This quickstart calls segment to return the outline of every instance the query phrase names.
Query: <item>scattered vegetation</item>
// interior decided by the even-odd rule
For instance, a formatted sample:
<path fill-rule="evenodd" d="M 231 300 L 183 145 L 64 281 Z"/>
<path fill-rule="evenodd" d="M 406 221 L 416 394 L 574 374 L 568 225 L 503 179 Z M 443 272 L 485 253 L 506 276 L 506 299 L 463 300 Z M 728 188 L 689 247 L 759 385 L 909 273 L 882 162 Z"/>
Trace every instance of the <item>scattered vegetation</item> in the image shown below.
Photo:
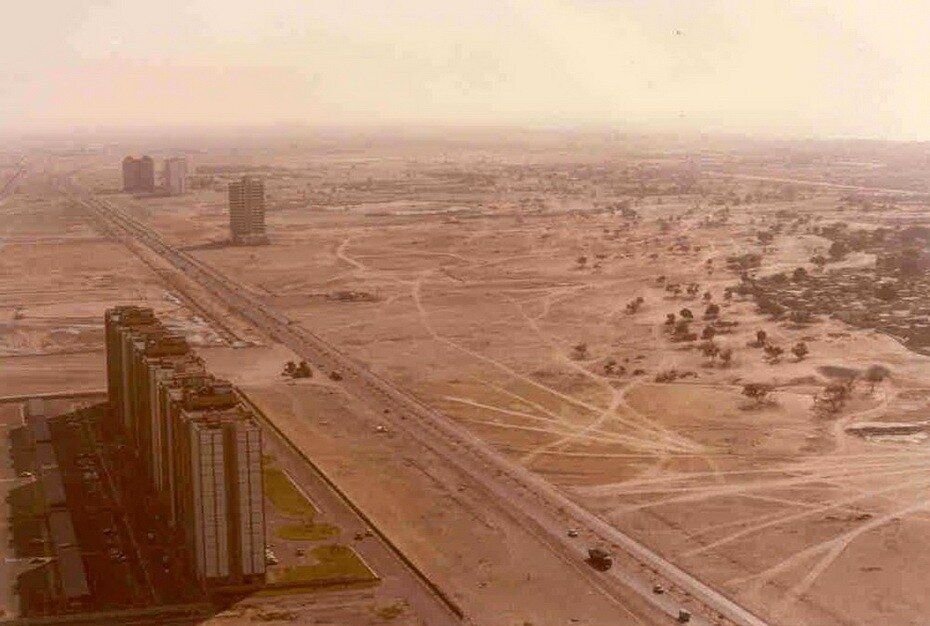
<path fill-rule="evenodd" d="M 772 384 L 754 382 L 743 385 L 742 394 L 747 397 L 752 401 L 752 406 L 757 407 L 761 406 L 765 404 L 771 403 L 770 395 L 773 390 Z"/>
<path fill-rule="evenodd" d="M 891 373 L 887 367 L 876 364 L 867 368 L 863 376 L 864 380 L 870 385 L 870 393 L 874 391 L 875 387 L 889 377 Z"/>
<path fill-rule="evenodd" d="M 308 378 L 312 377 L 312 371 L 309 365 L 305 360 L 301 360 L 298 365 L 293 362 L 295 361 L 288 361 L 285 365 L 282 375 L 293 379 Z"/>
<path fill-rule="evenodd" d="M 815 409 L 823 413 L 835 414 L 841 411 L 849 397 L 851 392 L 851 386 L 841 382 L 834 382 L 826 385 L 815 399 Z"/>
<path fill-rule="evenodd" d="M 626 308 L 626 312 L 630 314 L 634 314 L 638 312 L 642 306 L 644 302 L 644 298 L 638 297 L 633 300 L 627 303 Z"/>
<path fill-rule="evenodd" d="M 765 354 L 765 357 L 768 362 L 772 364 L 779 362 L 784 352 L 784 349 L 776 345 L 770 343 L 765 345 L 763 349 Z"/>

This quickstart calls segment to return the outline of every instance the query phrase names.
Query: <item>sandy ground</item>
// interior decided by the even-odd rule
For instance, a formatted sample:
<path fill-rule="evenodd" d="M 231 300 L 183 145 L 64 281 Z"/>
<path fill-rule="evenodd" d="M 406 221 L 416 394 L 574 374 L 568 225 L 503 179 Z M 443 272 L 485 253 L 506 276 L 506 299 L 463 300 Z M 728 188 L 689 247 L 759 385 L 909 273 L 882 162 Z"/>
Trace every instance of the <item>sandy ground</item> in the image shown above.
<path fill-rule="evenodd" d="M 270 247 L 198 249 L 200 258 L 243 280 L 264 299 L 463 423 L 490 442 L 566 490 L 576 500 L 777 623 L 919 624 L 928 606 L 918 590 L 928 552 L 923 537 L 927 449 L 921 442 L 871 442 L 846 434 L 844 427 L 857 421 L 924 419 L 927 407 L 925 359 L 881 335 L 824 321 L 802 327 L 774 323 L 757 314 L 751 301 L 723 300 L 723 289 L 737 280 L 724 266 L 726 256 L 760 248 L 754 234 L 785 204 L 761 203 L 733 207 L 726 226 L 705 225 L 715 207 L 692 210 L 698 198 L 670 196 L 637 204 L 638 222 L 581 207 L 593 205 L 562 189 L 545 196 L 544 209 L 530 211 L 498 177 L 497 190 L 454 190 L 429 202 L 402 202 L 378 196 L 393 175 L 388 165 L 356 165 L 355 177 L 374 176 L 373 191 L 356 202 L 269 210 Z M 735 351 L 731 365 L 709 364 L 698 350 L 670 342 L 662 324 L 665 314 L 689 306 L 699 320 L 706 303 L 700 298 L 670 296 L 655 279 L 664 274 L 666 282 L 697 283 L 722 307 L 721 317 L 739 324 L 716 342 Z M 196 247 L 222 237 L 225 219 L 220 192 L 204 191 L 182 201 L 126 201 L 178 245 Z M 873 391 L 861 384 L 841 414 L 825 417 L 812 411 L 813 399 L 825 382 L 818 368 L 825 365 L 864 366 L 882 362 L 895 374 Z M 827 240 L 804 233 L 777 237 L 759 273 L 792 270 L 826 248 Z M 812 353 L 800 363 L 791 356 L 769 365 L 749 343 L 760 328 L 786 349 L 803 338 Z M 827 189 L 808 192 L 792 209 L 833 219 L 838 193 Z M 752 380 L 776 384 L 772 404 L 748 408 L 741 385 Z M 655 374 L 672 369 L 695 374 L 675 382 L 655 383 Z M 645 298 L 640 312 L 627 314 L 625 305 L 636 296 Z M 626 368 L 622 375 L 603 373 L 608 358 Z M 869 264 L 875 259 L 851 255 L 844 265 Z M 415 175 L 427 176 L 432 164 L 423 162 Z M 396 506 L 412 506 L 409 499 L 399 496 Z"/>
<path fill-rule="evenodd" d="M 930 391 L 927 358 L 908 351 L 889 337 L 825 320 L 801 327 L 769 321 L 739 296 L 725 301 L 723 290 L 738 279 L 724 264 L 728 255 L 761 249 L 755 233 L 787 208 L 805 215 L 877 225 L 892 219 L 925 220 L 925 207 L 909 207 L 894 215 L 840 215 L 836 190 L 807 191 L 790 203 L 765 201 L 732 206 L 725 225 L 709 222 L 721 209 L 696 196 L 669 194 L 634 202 L 636 221 L 597 208 L 630 195 L 590 173 L 600 166 L 621 172 L 638 165 L 633 159 L 593 162 L 575 154 L 517 155 L 503 151 L 482 160 L 473 154 L 406 155 L 262 155 L 264 163 L 291 168 L 268 183 L 270 247 L 214 247 L 227 235 L 222 182 L 179 198 L 114 198 L 175 243 L 236 278 L 280 310 L 443 411 L 617 526 L 778 624 L 923 624 L 930 605 L 922 584 L 930 555 L 926 534 L 927 444 L 921 440 L 874 441 L 847 434 L 844 427 L 862 421 L 926 420 Z M 534 547 L 503 520 L 481 517 L 483 507 L 429 459 L 405 457 L 391 433 L 377 432 L 377 415 L 323 379 L 287 385 L 276 376 L 287 355 L 272 347 L 206 349 L 211 366 L 238 381 L 378 519 L 484 624 L 606 623 L 610 609 L 566 578 L 559 564 L 530 556 Z M 732 364 L 710 363 L 698 350 L 671 341 L 663 324 L 666 314 L 690 308 L 699 332 L 706 291 L 735 330 L 714 340 L 734 350 Z M 824 381 L 822 366 L 886 364 L 893 376 L 873 389 L 859 383 L 842 412 L 824 417 L 811 409 Z M 758 272 L 791 271 L 828 246 L 823 238 L 800 233 L 777 235 Z M 55 384 L 36 356 L 0 359 L 17 377 L 8 387 Z M 785 349 L 804 338 L 811 354 L 800 362 L 789 354 L 773 365 L 751 343 L 760 328 Z M 92 385 L 96 355 L 63 356 L 61 378 Z M 747 381 L 775 384 L 771 403 L 754 407 L 740 392 Z M 115 168 L 90 164 L 81 179 L 92 187 L 116 187 Z M 756 191 L 760 181 L 715 181 L 721 193 Z M 663 283 L 700 284 L 697 296 L 672 295 Z M 21 329 L 11 321 L 13 337 L 46 337 L 36 321 Z M 550 601 L 553 588 L 586 600 L 570 604 Z M 671 382 L 656 382 L 656 375 L 673 369 L 692 374 Z M 159 302 L 157 282 L 137 294 Z M 625 305 L 638 296 L 645 300 L 639 312 L 627 313 Z M 217 164 L 236 161 L 216 153 L 203 159 Z M 869 264 L 873 259 L 851 255 L 845 264 Z M 1 278 L 9 290 L 17 274 L 12 270 Z"/>
<path fill-rule="evenodd" d="M 470 492 L 444 464 L 391 432 L 379 429 L 379 413 L 360 400 L 346 395 L 339 385 L 319 375 L 311 380 L 286 381 L 277 375 L 278 366 L 293 355 L 280 347 L 247 350 L 212 349 L 202 352 L 212 370 L 238 384 L 263 411 L 278 421 L 287 436 L 317 463 L 400 547 L 464 608 L 469 620 L 476 624 L 576 624 L 640 623 L 637 617 L 607 599 L 571 573 L 569 568 L 505 515 L 483 503 L 481 494 Z M 572 602 L 553 602 L 551 596 L 557 589 L 561 599 L 571 598 Z"/>
<path fill-rule="evenodd" d="M 97 390 L 105 387 L 102 310 L 122 301 L 151 305 L 189 337 L 205 339 L 199 345 L 212 370 L 235 381 L 313 457 L 417 564 L 463 607 L 470 624 L 642 624 L 637 616 L 584 583 L 568 566 L 502 511 L 490 512 L 479 496 L 463 490 L 457 475 L 390 434 L 378 433 L 378 413 L 320 378 L 290 385 L 279 376 L 283 363 L 294 355 L 277 346 L 260 344 L 248 328 L 212 309 L 245 345 L 237 345 L 190 308 L 159 271 L 157 260 L 137 255 L 119 243 L 107 241 L 66 205 L 49 199 L 49 189 L 32 180 L 1 210 L 19 218 L 5 222 L 0 292 L 7 321 L 0 338 L 9 351 L 0 355 L 0 395 L 15 396 L 49 392 Z M 383 600 L 378 594 L 364 593 L 345 598 L 344 611 L 325 598 L 249 599 L 213 619 L 218 623 L 249 623 L 279 614 L 312 615 L 322 623 L 357 624 L 381 623 L 377 603 Z M 409 609 L 393 623 L 419 623 Z M 87 326 L 81 335 L 63 331 L 78 323 Z"/>

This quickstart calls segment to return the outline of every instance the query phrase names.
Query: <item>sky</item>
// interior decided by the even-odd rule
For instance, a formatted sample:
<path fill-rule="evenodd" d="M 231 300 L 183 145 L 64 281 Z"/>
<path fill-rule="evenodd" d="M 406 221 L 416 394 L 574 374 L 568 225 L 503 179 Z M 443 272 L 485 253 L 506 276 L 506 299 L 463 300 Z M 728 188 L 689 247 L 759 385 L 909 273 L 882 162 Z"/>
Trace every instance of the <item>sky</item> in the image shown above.
<path fill-rule="evenodd" d="M 930 39 L 926 32 L 930 1 L 600 0 L 149 0 L 34 0 L 12 4 L 0 22 L 0 129 L 28 131 L 102 127 L 248 126 L 302 124 L 312 127 L 469 126 L 588 127 L 640 131 L 688 131 L 778 137 L 855 137 L 930 141 Z"/>

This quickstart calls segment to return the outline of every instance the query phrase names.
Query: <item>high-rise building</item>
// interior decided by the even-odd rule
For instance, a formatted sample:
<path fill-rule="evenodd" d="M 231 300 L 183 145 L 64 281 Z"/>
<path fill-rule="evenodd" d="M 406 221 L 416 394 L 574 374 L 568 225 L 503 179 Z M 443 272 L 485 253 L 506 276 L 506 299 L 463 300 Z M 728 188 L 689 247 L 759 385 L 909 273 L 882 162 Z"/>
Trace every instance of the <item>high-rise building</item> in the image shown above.
<path fill-rule="evenodd" d="M 224 407 L 223 381 L 214 381 L 208 388 L 186 390 L 173 445 L 177 459 L 175 521 L 193 555 L 195 571 L 201 578 L 226 580 L 231 578 L 249 580 L 265 572 L 263 495 L 261 464 L 261 432 L 253 417 L 240 403 Z"/>
<path fill-rule="evenodd" d="M 128 358 L 123 345 L 123 336 L 132 329 L 152 326 L 156 321 L 153 311 L 149 308 L 128 305 L 108 309 L 105 313 L 105 333 L 107 364 L 108 398 L 112 409 L 110 423 L 106 424 L 109 432 L 123 432 L 127 429 L 123 421 L 129 417 L 129 399 L 124 395 L 130 384 Z"/>
<path fill-rule="evenodd" d="M 165 190 L 171 195 L 180 195 L 185 193 L 187 189 L 187 162 L 185 158 L 181 157 L 174 157 L 165 160 L 163 174 Z"/>
<path fill-rule="evenodd" d="M 266 241 L 265 218 L 264 183 L 260 180 L 247 177 L 242 177 L 239 181 L 231 182 L 228 188 L 230 223 L 230 228 L 233 241 L 237 243 L 262 243 Z"/>
<path fill-rule="evenodd" d="M 140 188 L 141 172 L 141 161 L 130 156 L 126 156 L 122 162 L 123 191 L 128 192 L 136 191 Z"/>
<path fill-rule="evenodd" d="M 178 419 L 176 406 L 180 401 L 182 389 L 189 387 L 200 387 L 213 378 L 207 373 L 203 360 L 191 352 L 181 357 L 169 357 L 154 364 L 151 371 L 152 381 L 151 387 L 154 392 L 152 430 L 152 468 L 154 488 L 161 503 L 172 511 L 169 520 L 173 517 L 174 479 L 175 470 L 172 443 L 174 426 Z"/>
<path fill-rule="evenodd" d="M 156 420 L 158 396 L 157 385 L 164 369 L 185 363 L 189 358 L 190 348 L 184 338 L 169 332 L 162 330 L 160 332 L 147 334 L 137 340 L 134 352 L 136 361 L 134 365 L 140 373 L 139 395 L 134 423 L 132 437 L 140 453 L 139 458 L 150 481 L 154 486 L 156 477 L 156 466 L 160 464 L 158 454 L 160 443 L 160 425 Z"/>
<path fill-rule="evenodd" d="M 260 583 L 265 573 L 265 531 L 261 431 L 254 413 L 242 403 L 231 384 L 207 374 L 203 361 L 192 352 L 187 342 L 158 321 L 151 309 L 132 306 L 110 308 L 105 315 L 108 389 L 112 416 L 107 428 L 122 435 L 141 463 L 142 472 L 190 558 L 194 575 L 206 587 Z"/>
<path fill-rule="evenodd" d="M 141 159 L 140 170 L 140 191 L 153 192 L 155 189 L 155 169 L 154 160 L 148 156 L 143 156 Z"/>
<path fill-rule="evenodd" d="M 123 190 L 127 192 L 152 192 L 155 188 L 154 163 L 153 159 L 148 156 L 143 156 L 140 160 L 131 156 L 127 156 L 122 160 Z"/>

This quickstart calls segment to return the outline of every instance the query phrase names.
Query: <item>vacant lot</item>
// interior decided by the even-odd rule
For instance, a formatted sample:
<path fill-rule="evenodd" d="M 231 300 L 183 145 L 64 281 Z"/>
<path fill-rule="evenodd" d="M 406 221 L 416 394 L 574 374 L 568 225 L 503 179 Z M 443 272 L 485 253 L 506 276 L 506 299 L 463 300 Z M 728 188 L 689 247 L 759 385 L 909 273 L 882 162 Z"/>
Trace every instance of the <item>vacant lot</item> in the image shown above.
<path fill-rule="evenodd" d="M 869 229 L 924 217 L 924 208 L 915 202 L 890 213 L 838 213 L 842 193 L 825 187 L 784 191 L 783 183 L 736 179 L 700 179 L 701 193 L 670 193 L 677 179 L 654 174 L 651 183 L 667 190 L 640 199 L 616 190 L 621 183 L 575 154 L 560 163 L 552 156 L 528 163 L 503 154 L 494 162 L 478 162 L 469 154 L 402 164 L 373 156 L 305 164 L 282 156 L 273 161 L 285 174 L 270 173 L 268 226 L 273 244 L 252 249 L 209 245 L 225 238 L 222 186 L 194 192 L 190 197 L 159 201 L 125 200 L 176 244 L 193 248 L 203 260 L 242 280 L 258 295 L 465 425 L 570 493 L 576 500 L 779 623 L 918 623 L 927 605 L 905 581 L 917 581 L 930 558 L 924 535 L 927 482 L 923 440 L 867 440 L 848 434 L 844 427 L 863 421 L 925 418 L 925 358 L 905 350 L 891 338 L 824 318 L 792 323 L 760 314 L 751 298 L 725 293 L 740 281 L 727 258 L 757 252 L 761 258 L 753 273 L 793 272 L 799 266 L 812 273 L 873 262 L 868 256 L 850 256 L 821 270 L 810 261 L 831 243 L 809 225 L 840 219 Z M 882 363 L 894 373 L 878 385 L 857 384 L 835 413 L 814 409 L 830 380 L 823 367 L 837 365 L 860 370 Z M 665 316 L 694 317 L 689 327 L 698 340 L 677 340 Z M 758 402 L 742 394 L 750 381 L 773 385 L 771 393 Z M 706 355 L 699 335 L 712 324 L 718 352 Z M 753 346 L 759 329 L 780 355 Z M 615 173 L 638 165 L 629 161 L 614 161 Z M 797 356 L 790 350 L 803 340 L 808 353 Z M 708 304 L 720 308 L 705 320 Z"/>
<path fill-rule="evenodd" d="M 930 559 L 926 536 L 927 445 L 919 425 L 908 435 L 851 435 L 846 428 L 868 422 L 920 422 L 927 419 L 930 389 L 926 358 L 905 349 L 894 338 L 821 315 L 813 319 L 772 318 L 750 294 L 726 291 L 745 277 L 873 267 L 876 255 L 856 252 L 834 259 L 820 225 L 837 222 L 865 230 L 926 224 L 928 210 L 922 198 L 850 199 L 849 189 L 790 184 L 788 178 L 844 182 L 861 174 L 831 167 L 828 157 L 796 171 L 782 161 L 768 169 L 756 154 L 746 169 L 737 147 L 686 156 L 671 150 L 547 143 L 535 146 L 449 144 L 322 150 L 277 146 L 246 159 L 219 150 L 198 155 L 198 187 L 181 198 L 112 197 L 171 241 L 240 280 L 265 301 L 434 405 L 605 518 L 779 624 L 921 624 L 930 605 L 920 585 Z M 561 571 L 553 563 L 497 562 L 495 546 L 520 543 L 451 484 L 439 484 L 429 462 L 396 456 L 403 443 L 353 419 L 365 412 L 322 375 L 291 386 L 278 377 L 288 353 L 273 346 L 232 350 L 229 336 L 199 318 L 136 257 L 101 237 L 38 189 L 5 205 L 4 255 L 0 282 L 5 329 L 0 339 L 7 392 L 102 385 L 100 338 L 99 316 L 111 298 L 149 302 L 203 342 L 212 367 L 235 379 L 370 510 L 465 604 L 513 620 L 576 616 L 531 599 L 544 597 Z M 266 178 L 270 246 L 227 247 L 225 184 L 241 172 Z M 118 159 L 86 158 L 80 180 L 100 190 L 117 188 Z M 844 371 L 864 372 L 877 363 L 891 373 L 881 381 L 854 381 L 829 411 L 822 400 Z M 744 395 L 748 382 L 771 386 L 761 396 Z M 507 613 L 505 598 L 518 595 L 526 604 Z M 449 549 L 448 532 L 475 550 Z M 867 176 L 870 185 L 883 186 L 877 169 Z M 589 624 L 606 614 L 591 604 Z M 545 566 L 549 579 L 524 576 Z M 22 290 L 24 273 L 38 288 Z M 456 508 L 446 516 L 434 503 Z M 30 216 L 48 216 L 38 228 Z"/>

